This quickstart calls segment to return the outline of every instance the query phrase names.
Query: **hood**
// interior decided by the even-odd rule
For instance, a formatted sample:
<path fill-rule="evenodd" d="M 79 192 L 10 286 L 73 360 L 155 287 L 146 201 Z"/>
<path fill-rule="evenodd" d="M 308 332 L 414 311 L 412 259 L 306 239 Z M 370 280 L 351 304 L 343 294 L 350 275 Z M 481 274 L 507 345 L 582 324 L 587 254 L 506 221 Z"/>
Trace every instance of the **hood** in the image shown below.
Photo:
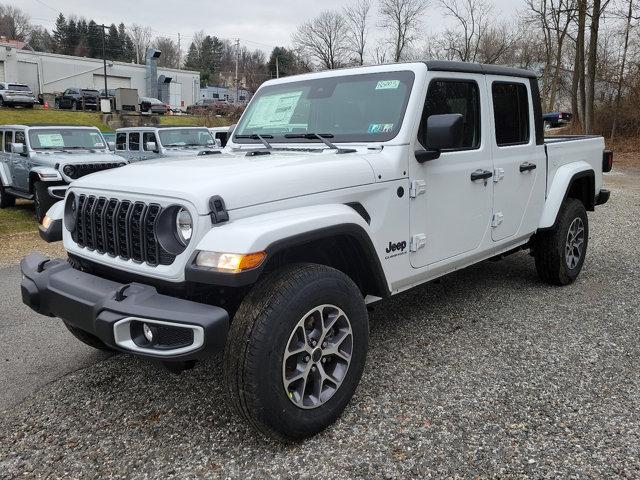
<path fill-rule="evenodd" d="M 217 151 L 222 150 L 218 147 L 210 146 L 212 147 L 165 147 L 163 150 L 163 155 L 169 157 L 192 158 L 197 155 L 201 152 L 206 151 Z"/>
<path fill-rule="evenodd" d="M 63 165 L 70 164 L 104 163 L 121 162 L 126 163 L 126 161 L 115 154 L 101 151 L 95 153 L 83 152 L 73 153 L 53 152 L 48 153 L 38 152 L 32 158 L 41 164 L 45 163 L 53 166 L 57 164 Z"/>
<path fill-rule="evenodd" d="M 333 151 L 323 151 L 322 153 L 276 152 L 269 155 L 248 156 L 244 153 L 232 153 L 195 157 L 177 162 L 168 159 L 140 162 L 86 177 L 74 182 L 74 186 L 94 190 L 114 191 L 185 200 L 191 202 L 202 215 L 209 213 L 209 199 L 215 195 L 221 196 L 229 210 L 301 196 L 373 183 L 375 179 L 373 170 L 364 156 L 357 153 L 337 154 Z"/>

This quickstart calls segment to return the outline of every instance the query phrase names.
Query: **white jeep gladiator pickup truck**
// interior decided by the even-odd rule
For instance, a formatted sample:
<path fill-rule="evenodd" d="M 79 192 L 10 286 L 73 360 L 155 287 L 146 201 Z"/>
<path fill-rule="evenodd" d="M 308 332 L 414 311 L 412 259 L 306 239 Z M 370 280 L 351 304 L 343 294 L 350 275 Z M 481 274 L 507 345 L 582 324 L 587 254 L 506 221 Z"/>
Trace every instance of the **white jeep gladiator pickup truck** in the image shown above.
<path fill-rule="evenodd" d="M 64 199 L 49 210 L 47 225 L 60 229 L 69 260 L 50 260 L 35 252 L 22 260 L 22 301 L 38 313 L 61 318 L 76 337 L 92 346 L 158 359 L 174 370 L 189 368 L 195 361 L 224 350 L 224 369 L 228 395 L 240 414 L 259 431 L 290 441 L 313 435 L 331 424 L 349 403 L 363 371 L 368 347 L 368 304 L 470 265 L 525 249 L 530 250 L 542 281 L 560 286 L 574 282 L 584 264 L 589 234 L 587 212 L 608 200 L 602 173 L 611 169 L 612 157 L 600 137 L 569 137 L 545 139 L 537 80 L 532 72 L 503 67 L 435 61 L 328 71 L 269 81 L 258 90 L 233 133 L 223 154 L 175 163 L 159 161 L 144 162 L 82 178 L 72 183 Z"/>

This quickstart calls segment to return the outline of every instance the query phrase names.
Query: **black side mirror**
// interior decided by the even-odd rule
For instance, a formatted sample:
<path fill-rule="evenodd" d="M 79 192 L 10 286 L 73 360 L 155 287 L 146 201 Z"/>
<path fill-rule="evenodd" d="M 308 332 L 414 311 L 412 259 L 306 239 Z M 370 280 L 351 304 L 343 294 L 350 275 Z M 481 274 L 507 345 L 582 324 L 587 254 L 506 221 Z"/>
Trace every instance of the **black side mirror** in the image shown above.
<path fill-rule="evenodd" d="M 415 151 L 416 160 L 421 163 L 439 158 L 442 150 L 457 148 L 461 146 L 463 139 L 463 116 L 460 114 L 441 114 L 428 117 L 423 141 L 427 149 Z"/>

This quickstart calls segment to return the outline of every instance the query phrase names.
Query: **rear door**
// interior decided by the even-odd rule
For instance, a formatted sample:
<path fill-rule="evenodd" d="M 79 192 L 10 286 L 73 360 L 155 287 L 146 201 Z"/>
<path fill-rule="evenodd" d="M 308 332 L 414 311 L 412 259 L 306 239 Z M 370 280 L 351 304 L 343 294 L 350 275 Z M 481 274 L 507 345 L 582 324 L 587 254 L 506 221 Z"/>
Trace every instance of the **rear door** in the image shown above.
<path fill-rule="evenodd" d="M 29 191 L 29 174 L 32 164 L 30 158 L 22 155 L 19 153 L 12 153 L 12 164 L 14 185 L 18 188 L 24 191 Z M 25 132 L 22 130 L 18 130 L 14 132 L 14 143 L 26 144 Z"/>
<path fill-rule="evenodd" d="M 463 115 L 464 127 L 462 144 L 457 148 L 441 152 L 440 158 L 420 164 L 413 158 L 410 162 L 410 177 L 412 181 L 411 222 L 413 248 L 411 263 L 414 269 L 461 257 L 477 249 L 485 236 L 490 222 L 492 209 L 492 192 L 491 179 L 472 180 L 473 172 L 485 172 L 485 176 L 492 174 L 492 165 L 489 129 L 482 125 L 481 119 L 487 117 L 488 107 L 484 75 L 447 73 L 445 77 L 434 76 L 430 82 L 420 126 L 419 141 L 424 143 L 423 134 L 427 119 L 432 115 L 457 113 Z"/>
<path fill-rule="evenodd" d="M 522 234 L 530 233 L 532 227 L 526 216 L 530 203 L 544 198 L 545 153 L 543 145 L 536 145 L 535 124 L 530 80 L 526 78 L 519 78 L 487 76 L 488 87 L 491 97 L 491 116 L 493 121 L 492 144 L 494 168 L 493 185 L 494 191 L 493 200 L 492 239 L 497 242 Z"/>
<path fill-rule="evenodd" d="M 140 143 L 141 137 L 141 132 L 129 132 L 127 142 L 129 155 L 131 161 L 138 161 L 142 159 L 141 142 Z"/>

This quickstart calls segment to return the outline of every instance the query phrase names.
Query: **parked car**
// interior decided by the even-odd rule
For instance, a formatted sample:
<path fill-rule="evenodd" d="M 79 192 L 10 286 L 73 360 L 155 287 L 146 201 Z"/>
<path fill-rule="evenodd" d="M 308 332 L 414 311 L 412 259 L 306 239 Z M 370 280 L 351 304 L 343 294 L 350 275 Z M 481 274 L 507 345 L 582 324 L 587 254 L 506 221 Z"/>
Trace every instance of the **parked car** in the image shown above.
<path fill-rule="evenodd" d="M 14 206 L 16 198 L 34 199 L 37 220 L 41 221 L 51 205 L 63 198 L 70 182 L 92 173 L 125 165 L 127 161 L 110 152 L 103 137 L 97 128 L 87 127 L 48 126 L 36 127 L 21 125 L 1 125 L 0 133 L 0 208 Z"/>
<path fill-rule="evenodd" d="M 102 98 L 115 98 L 115 90 L 113 89 L 107 89 L 106 94 L 105 93 L 105 89 L 100 89 L 99 92 L 99 97 Z"/>
<path fill-rule="evenodd" d="M 218 144 L 222 147 L 226 146 L 231 127 L 232 126 L 225 126 L 221 127 L 215 127 L 209 128 L 209 130 L 217 144 Z"/>
<path fill-rule="evenodd" d="M 140 97 L 140 101 L 139 103 L 140 107 L 140 111 L 144 113 L 150 113 L 162 115 L 166 114 L 170 109 L 170 107 L 159 99 L 147 97 Z"/>
<path fill-rule="evenodd" d="M 38 102 L 30 87 L 27 85 L 16 83 L 0 82 L 0 107 L 4 106 L 11 107 L 19 106 L 27 108 L 33 108 L 34 104 Z"/>
<path fill-rule="evenodd" d="M 208 129 L 204 127 L 129 127 L 116 130 L 115 141 L 115 153 L 132 162 L 162 158 L 182 158 L 220 153 L 220 150 Z"/>
<path fill-rule="evenodd" d="M 81 110 L 99 110 L 99 91 L 94 89 L 89 89 L 69 88 L 55 99 L 56 107 L 60 109 Z"/>
<path fill-rule="evenodd" d="M 573 114 L 566 112 L 551 112 L 543 115 L 544 124 L 546 128 L 555 128 L 569 124 L 572 122 Z"/>
<path fill-rule="evenodd" d="M 481 261 L 530 249 L 541 280 L 554 286 L 574 283 L 583 266 L 590 238 L 587 212 L 608 201 L 610 192 L 603 188 L 603 172 L 611 169 L 612 153 L 605 151 L 602 136 L 545 138 L 536 72 L 496 66 L 435 61 L 354 68 L 301 75 L 264 83 L 249 103 L 224 152 L 213 161 L 147 162 L 82 178 L 71 186 L 64 201 L 51 208 L 51 229 L 58 230 L 70 259 L 52 260 L 34 252 L 22 261 L 22 298 L 36 313 L 61 317 L 75 336 L 93 347 L 127 352 L 167 363 L 174 370 L 191 367 L 195 361 L 223 351 L 225 389 L 238 413 L 258 430 L 279 439 L 298 440 L 317 433 L 335 421 L 349 403 L 364 369 L 369 341 L 368 305 Z M 506 311 L 517 292 L 509 291 L 505 299 L 495 298 L 496 312 Z M 415 368 L 415 359 L 394 356 L 398 369 Z M 105 223 L 104 203 L 113 214 L 113 222 Z"/>
<path fill-rule="evenodd" d="M 231 106 L 228 102 L 212 99 L 201 99 L 193 105 L 187 106 L 187 114 L 192 115 L 224 115 L 230 110 Z"/>

